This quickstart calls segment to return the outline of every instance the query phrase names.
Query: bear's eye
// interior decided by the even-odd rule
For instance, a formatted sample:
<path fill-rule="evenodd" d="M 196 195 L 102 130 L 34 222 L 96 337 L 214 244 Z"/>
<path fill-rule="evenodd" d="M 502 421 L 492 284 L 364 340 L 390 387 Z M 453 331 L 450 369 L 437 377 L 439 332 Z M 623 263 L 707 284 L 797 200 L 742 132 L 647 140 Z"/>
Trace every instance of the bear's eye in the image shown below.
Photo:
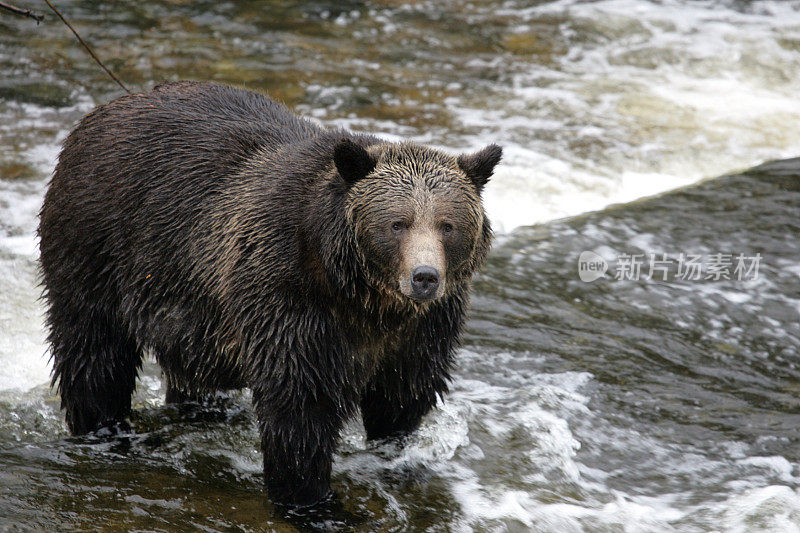
<path fill-rule="evenodd" d="M 391 224 L 391 229 L 393 233 L 398 234 L 402 232 L 405 228 L 405 224 L 400 221 L 396 221 Z"/>
<path fill-rule="evenodd" d="M 454 228 L 452 224 L 446 222 L 441 225 L 441 229 L 443 233 L 447 235 L 451 234 L 454 230 Z"/>

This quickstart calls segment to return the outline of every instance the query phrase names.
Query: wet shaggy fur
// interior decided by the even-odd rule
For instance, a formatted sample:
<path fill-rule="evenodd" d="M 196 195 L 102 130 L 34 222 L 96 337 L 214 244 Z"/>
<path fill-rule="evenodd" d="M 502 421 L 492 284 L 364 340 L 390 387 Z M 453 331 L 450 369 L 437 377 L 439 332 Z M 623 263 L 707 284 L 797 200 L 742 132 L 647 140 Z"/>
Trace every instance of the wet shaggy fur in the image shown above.
<path fill-rule="evenodd" d="M 418 145 L 386 143 L 372 136 L 322 129 L 261 94 L 209 83 L 180 82 L 158 85 L 153 91 L 121 97 L 86 116 L 65 142 L 41 212 L 40 246 L 54 374 L 70 430 L 77 435 L 120 421 L 129 414 L 136 377 L 145 351 L 154 354 L 166 377 L 168 401 L 179 401 L 212 391 L 251 387 L 261 436 L 266 486 L 272 499 L 292 504 L 310 504 L 328 496 L 332 456 L 342 424 L 360 410 L 369 439 L 408 434 L 446 390 L 468 299 L 469 279 L 485 258 L 492 234 L 480 202 L 480 192 L 501 154 L 494 144 L 476 155 L 457 158 Z M 406 297 L 398 287 L 404 252 L 425 236 L 442 252 L 444 288 L 440 298 L 423 302 Z M 399 216 L 412 239 L 386 229 Z M 442 216 L 450 220 L 446 235 L 437 233 Z"/>

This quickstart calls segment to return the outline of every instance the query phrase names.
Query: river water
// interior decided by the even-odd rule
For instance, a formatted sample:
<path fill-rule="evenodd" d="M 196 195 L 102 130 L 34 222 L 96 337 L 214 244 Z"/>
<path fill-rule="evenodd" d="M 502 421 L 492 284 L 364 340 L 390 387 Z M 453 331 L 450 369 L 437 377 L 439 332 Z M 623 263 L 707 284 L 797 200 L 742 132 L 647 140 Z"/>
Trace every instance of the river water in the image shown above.
<path fill-rule="evenodd" d="M 160 79 L 211 79 L 262 89 L 320 123 L 374 132 L 388 139 L 410 138 L 459 152 L 497 141 L 507 154 L 486 192 L 486 203 L 499 235 L 487 267 L 479 276 L 452 393 L 403 449 L 367 446 L 358 422 L 347 427 L 335 462 L 333 482 L 341 505 L 307 515 L 290 515 L 268 504 L 261 489 L 261 462 L 247 391 L 206 406 L 165 407 L 159 368 L 148 361 L 140 377 L 130 436 L 70 438 L 51 388 L 37 282 L 36 214 L 61 141 L 84 113 L 121 93 L 52 16 L 42 25 L 0 14 L 0 513 L 0 530 L 292 530 L 319 527 L 345 530 L 544 531 L 800 531 L 800 161 L 791 159 L 741 172 L 764 161 L 800 155 L 800 2 L 602 0 L 598 1 L 284 2 L 141 1 L 81 2 L 62 0 L 58 4 L 102 57 L 133 88 L 147 88 Z M 700 254 L 709 273 L 714 255 L 760 257 L 759 270 L 743 280 L 690 279 L 677 268 L 680 255 Z M 610 265 L 605 277 L 590 283 L 579 279 L 578 256 L 586 250 Z M 625 254 L 644 257 L 642 277 L 620 280 Z M 648 259 L 666 254 L 670 260 L 662 275 L 646 276 Z"/>

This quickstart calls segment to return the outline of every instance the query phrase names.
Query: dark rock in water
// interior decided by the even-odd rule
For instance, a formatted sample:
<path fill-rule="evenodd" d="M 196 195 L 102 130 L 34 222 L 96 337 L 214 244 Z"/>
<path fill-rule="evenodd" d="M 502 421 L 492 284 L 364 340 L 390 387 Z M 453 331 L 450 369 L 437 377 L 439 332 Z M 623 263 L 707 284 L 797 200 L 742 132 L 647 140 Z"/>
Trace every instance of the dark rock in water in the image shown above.
<path fill-rule="evenodd" d="M 46 82 L 14 83 L 7 81 L 5 82 L 0 82 L 0 99 L 17 101 L 23 103 L 27 103 L 50 107 L 65 107 L 73 104 L 72 90 L 61 86 Z"/>
<path fill-rule="evenodd" d="M 6 162 L 0 161 L 0 179 L 9 180 L 28 180 L 35 179 L 39 177 L 35 169 L 29 164 L 10 161 Z"/>

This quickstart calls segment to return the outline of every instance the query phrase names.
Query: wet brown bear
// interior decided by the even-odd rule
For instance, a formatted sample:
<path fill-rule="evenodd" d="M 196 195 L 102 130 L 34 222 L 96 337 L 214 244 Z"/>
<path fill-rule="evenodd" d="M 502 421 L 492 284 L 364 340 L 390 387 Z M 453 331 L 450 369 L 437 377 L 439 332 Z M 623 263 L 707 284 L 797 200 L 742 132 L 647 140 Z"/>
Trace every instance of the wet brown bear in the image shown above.
<path fill-rule="evenodd" d="M 129 414 L 136 376 L 145 350 L 154 353 L 166 377 L 168 402 L 219 390 L 250 387 L 261 433 L 266 486 L 272 499 L 291 504 L 311 504 L 328 496 L 332 455 L 342 424 L 360 408 L 368 439 L 399 436 L 412 431 L 445 391 L 467 303 L 470 278 L 485 259 L 492 234 L 479 197 L 502 153 L 495 144 L 473 155 L 455 157 L 412 143 L 390 144 L 371 136 L 322 129 L 261 94 L 210 83 L 165 83 L 149 92 L 122 97 L 90 113 L 67 138 L 41 212 L 39 235 L 54 373 L 70 430 L 79 435 L 121 421 Z"/>

